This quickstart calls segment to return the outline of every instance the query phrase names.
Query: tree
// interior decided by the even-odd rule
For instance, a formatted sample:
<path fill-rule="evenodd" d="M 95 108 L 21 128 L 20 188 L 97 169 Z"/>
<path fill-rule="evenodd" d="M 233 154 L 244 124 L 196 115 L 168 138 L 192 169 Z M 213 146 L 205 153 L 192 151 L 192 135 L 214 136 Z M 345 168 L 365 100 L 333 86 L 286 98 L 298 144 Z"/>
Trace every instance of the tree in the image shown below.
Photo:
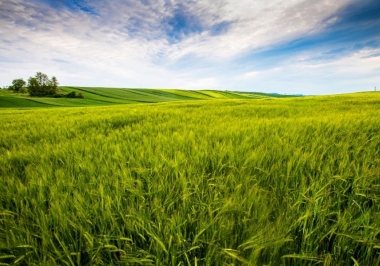
<path fill-rule="evenodd" d="M 47 75 L 41 72 L 37 72 L 35 76 L 36 79 L 40 86 L 49 86 L 50 81 Z"/>
<path fill-rule="evenodd" d="M 24 87 L 25 87 L 26 83 L 22 78 L 18 79 L 14 79 L 12 82 L 12 84 L 13 85 L 9 86 L 9 89 L 14 91 L 17 92 L 22 92 Z"/>
<path fill-rule="evenodd" d="M 28 80 L 28 89 L 30 96 L 41 96 L 42 94 L 42 92 L 40 84 L 39 84 L 37 79 L 33 77 L 30 77 Z"/>
<path fill-rule="evenodd" d="M 52 85 L 55 92 L 58 92 L 59 90 L 58 86 L 59 84 L 57 79 L 54 75 L 51 80 Z"/>
<path fill-rule="evenodd" d="M 30 96 L 51 96 L 57 93 L 58 91 L 58 81 L 56 77 L 53 77 L 51 81 L 49 78 L 46 74 L 39 72 L 37 72 L 35 76 L 36 77 L 30 77 L 28 80 L 28 89 Z"/>

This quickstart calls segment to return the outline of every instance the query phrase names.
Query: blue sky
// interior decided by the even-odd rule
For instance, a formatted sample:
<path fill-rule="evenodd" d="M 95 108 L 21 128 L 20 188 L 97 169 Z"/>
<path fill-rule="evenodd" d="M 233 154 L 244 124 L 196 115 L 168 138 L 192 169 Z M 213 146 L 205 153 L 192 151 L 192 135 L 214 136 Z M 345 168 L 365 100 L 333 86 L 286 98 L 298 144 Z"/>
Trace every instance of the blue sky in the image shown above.
<path fill-rule="evenodd" d="M 380 90 L 380 0 L 374 0 L 289 0 L 257 1 L 251 0 L 188 0 L 184 1 L 168 0 L 4 0 L 0 2 L 0 86 L 10 85 L 14 78 L 27 78 L 39 71 L 58 78 L 61 85 L 111 87 L 205 89 L 272 92 L 292 94 L 328 94 L 372 90 L 376 85 Z"/>

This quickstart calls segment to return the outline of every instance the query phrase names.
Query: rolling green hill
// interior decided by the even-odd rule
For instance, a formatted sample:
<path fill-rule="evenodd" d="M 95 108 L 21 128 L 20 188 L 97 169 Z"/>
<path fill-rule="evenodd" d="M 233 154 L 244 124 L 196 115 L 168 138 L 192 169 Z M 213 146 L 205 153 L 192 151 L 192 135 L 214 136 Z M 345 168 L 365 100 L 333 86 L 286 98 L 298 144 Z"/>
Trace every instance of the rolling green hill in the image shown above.
<path fill-rule="evenodd" d="M 247 92 L 216 91 L 208 90 L 187 90 L 165 89 L 136 89 L 114 88 L 101 88 L 79 87 L 61 87 L 61 90 L 66 93 L 73 91 L 84 94 L 84 99 L 40 97 L 30 97 L 25 94 L 17 94 L 2 90 L 0 92 L 0 108 L 21 108 L 44 107 L 48 107 L 99 106 L 121 104 L 142 103 L 152 103 L 177 101 L 198 100 L 233 99 L 256 99 L 272 97 L 280 97 L 284 95 Z"/>

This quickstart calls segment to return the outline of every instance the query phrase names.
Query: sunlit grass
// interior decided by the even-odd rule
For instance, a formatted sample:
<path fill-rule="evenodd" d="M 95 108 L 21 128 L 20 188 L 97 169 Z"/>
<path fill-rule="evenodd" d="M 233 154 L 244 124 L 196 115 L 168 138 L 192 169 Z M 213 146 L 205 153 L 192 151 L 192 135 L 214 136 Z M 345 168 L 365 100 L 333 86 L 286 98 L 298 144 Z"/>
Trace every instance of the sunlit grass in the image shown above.
<path fill-rule="evenodd" d="M 0 263 L 28 265 L 380 265 L 380 94 L 369 93 L 337 96 L 286 99 L 192 101 L 188 102 L 77 108 L 62 108 L 31 110 L 1 110 L 0 143 Z"/>
<path fill-rule="evenodd" d="M 194 100 L 233 99 L 255 99 L 264 97 L 261 94 L 253 93 L 248 94 L 239 92 L 215 91 L 199 90 L 200 91 L 190 90 L 162 89 L 135 89 L 113 88 L 71 87 L 60 87 L 60 90 L 65 93 L 73 92 L 80 93 L 85 97 L 80 99 L 64 98 L 40 97 L 29 97 L 28 94 L 16 93 L 5 90 L 0 90 L 0 108 L 58 107 L 69 107 L 100 106 L 124 104 L 149 103 L 155 103 Z M 266 94 L 266 97 L 274 97 L 275 95 Z"/>

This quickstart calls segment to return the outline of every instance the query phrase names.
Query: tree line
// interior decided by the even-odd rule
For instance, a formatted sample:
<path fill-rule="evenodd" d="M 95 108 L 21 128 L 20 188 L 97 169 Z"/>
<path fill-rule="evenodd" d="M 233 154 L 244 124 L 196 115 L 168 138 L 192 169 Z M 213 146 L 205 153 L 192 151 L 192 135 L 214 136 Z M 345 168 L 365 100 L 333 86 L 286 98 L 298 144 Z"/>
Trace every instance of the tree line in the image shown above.
<path fill-rule="evenodd" d="M 58 98 L 62 97 L 75 98 L 85 98 L 81 93 L 76 94 L 75 92 L 71 92 L 67 94 L 62 94 L 58 86 L 59 84 L 57 79 L 54 75 L 50 80 L 48 75 L 38 71 L 34 77 L 30 77 L 26 83 L 22 78 L 15 79 L 12 81 L 12 85 L 8 86 L 8 89 L 18 93 L 29 93 L 30 96 L 41 97 L 54 97 Z"/>

